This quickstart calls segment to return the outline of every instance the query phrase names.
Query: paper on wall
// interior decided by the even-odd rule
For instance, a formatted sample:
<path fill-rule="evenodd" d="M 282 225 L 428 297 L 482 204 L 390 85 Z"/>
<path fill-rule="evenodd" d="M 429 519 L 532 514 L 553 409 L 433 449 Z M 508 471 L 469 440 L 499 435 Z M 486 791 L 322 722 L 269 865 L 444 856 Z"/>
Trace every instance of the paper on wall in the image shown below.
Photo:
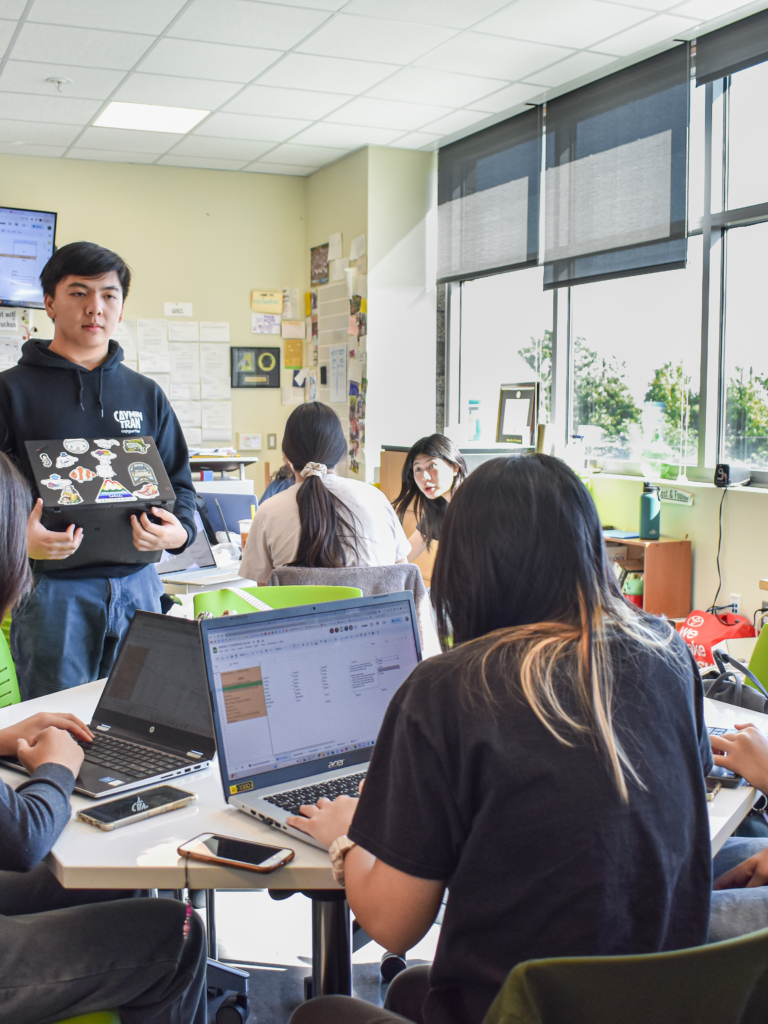
<path fill-rule="evenodd" d="M 227 439 L 232 436 L 232 409 L 230 401 L 202 401 L 202 427 L 204 440 Z"/>
<path fill-rule="evenodd" d="M 174 401 L 172 404 L 175 413 L 182 428 L 191 427 L 200 427 L 202 423 L 202 403 L 198 401 Z"/>
<path fill-rule="evenodd" d="M 10 336 L 0 335 L 0 371 L 8 369 L 17 364 L 21 354 L 21 347 L 23 343 L 23 337 L 18 335 L 16 336 Z"/>
<path fill-rule="evenodd" d="M 202 380 L 202 399 L 207 400 L 219 401 L 222 400 L 230 400 L 231 396 L 231 392 L 230 379 L 225 377 Z"/>
<path fill-rule="evenodd" d="M 195 321 L 187 321 L 185 322 L 173 322 L 168 324 L 168 337 L 170 342 L 195 342 L 199 341 L 199 323 Z"/>
<path fill-rule="evenodd" d="M 366 244 L 365 235 L 360 235 L 352 240 L 350 247 L 350 259 L 357 259 L 366 255 Z"/>
<path fill-rule="evenodd" d="M 163 391 L 167 395 L 169 395 L 170 389 L 170 373 L 165 373 L 143 372 L 142 370 L 143 375 L 154 381 Z"/>
<path fill-rule="evenodd" d="M 331 273 L 330 275 L 331 281 L 345 281 L 345 271 L 349 266 L 349 257 L 340 258 L 330 262 L 330 267 Z"/>
<path fill-rule="evenodd" d="M 355 286 L 355 294 L 356 294 L 363 298 L 367 298 L 367 275 L 358 274 Z"/>
<path fill-rule="evenodd" d="M 283 320 L 281 326 L 281 334 L 283 339 L 304 339 L 306 334 L 306 324 L 305 320 L 297 320 L 295 321 Z"/>
<path fill-rule="evenodd" d="M 282 312 L 283 300 L 283 295 L 282 291 L 258 291 L 254 290 L 251 294 L 251 311 L 259 313 L 272 313 L 280 316 Z"/>
<path fill-rule="evenodd" d="M 347 344 L 330 346 L 330 403 L 347 403 L 347 368 L 346 364 L 347 354 Z"/>
<path fill-rule="evenodd" d="M 130 361 L 136 361 L 138 357 L 137 344 L 137 329 L 136 320 L 124 320 L 116 325 L 111 337 L 116 340 L 123 350 L 124 358 L 125 362 Z"/>
<path fill-rule="evenodd" d="M 200 376 L 202 380 L 219 378 L 224 378 L 228 380 L 231 378 L 230 355 L 230 349 L 214 343 L 201 343 L 200 348 Z"/>
<path fill-rule="evenodd" d="M 0 331 L 16 334 L 21 333 L 21 318 L 19 314 L 19 309 L 15 308 L 9 309 L 0 309 Z"/>
<path fill-rule="evenodd" d="M 302 316 L 300 306 L 299 289 L 295 289 L 282 288 L 283 297 L 282 316 L 285 319 L 293 319 Z"/>
<path fill-rule="evenodd" d="M 266 314 L 252 313 L 252 333 L 257 334 L 273 334 L 280 335 L 281 326 L 281 320 L 279 315 L 273 314 Z"/>
<path fill-rule="evenodd" d="M 230 326 L 229 322 L 212 322 L 202 321 L 200 324 L 200 340 L 204 342 L 230 342 Z"/>
<path fill-rule="evenodd" d="M 182 428 L 183 435 L 188 446 L 200 445 L 202 441 L 202 430 L 199 428 Z"/>
<path fill-rule="evenodd" d="M 187 384 L 183 384 L 172 382 L 170 386 L 170 398 L 172 402 L 181 401 L 200 401 L 201 397 L 201 388 L 199 383 Z"/>
<path fill-rule="evenodd" d="M 170 343 L 170 370 L 174 384 L 198 384 L 200 380 L 200 348 L 199 344 L 182 343 Z"/>
<path fill-rule="evenodd" d="M 347 294 L 350 299 L 357 293 L 357 281 L 358 273 L 357 268 L 349 267 L 345 269 L 345 274 L 347 285 Z"/>
<path fill-rule="evenodd" d="M 142 373 L 170 373 L 170 354 L 153 353 L 140 353 L 139 358 L 139 365 Z"/>
<path fill-rule="evenodd" d="M 367 256 L 363 256 L 358 258 L 356 266 L 359 274 L 367 274 Z"/>
<path fill-rule="evenodd" d="M 334 260 L 342 258 L 342 233 L 340 232 L 329 235 L 329 241 L 328 260 Z"/>
<path fill-rule="evenodd" d="M 142 373 L 166 373 L 170 371 L 170 359 L 167 334 L 167 321 L 163 319 L 138 319 L 137 324 L 137 345 L 139 364 Z"/>
<path fill-rule="evenodd" d="M 165 317 L 174 316 L 180 316 L 191 317 L 193 314 L 193 307 L 192 303 L 186 302 L 164 302 L 164 313 Z"/>
<path fill-rule="evenodd" d="M 283 387 L 281 390 L 281 404 L 284 406 L 291 406 L 303 403 L 304 395 L 302 389 L 292 387 Z"/>

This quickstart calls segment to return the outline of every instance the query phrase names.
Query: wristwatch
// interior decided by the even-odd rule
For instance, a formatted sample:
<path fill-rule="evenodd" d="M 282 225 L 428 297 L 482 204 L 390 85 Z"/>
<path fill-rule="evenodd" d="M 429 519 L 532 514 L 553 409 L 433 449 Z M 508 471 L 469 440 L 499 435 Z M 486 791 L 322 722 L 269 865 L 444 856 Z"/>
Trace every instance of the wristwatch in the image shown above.
<path fill-rule="evenodd" d="M 328 851 L 335 881 L 341 886 L 345 887 L 345 880 L 344 865 L 346 854 L 358 844 L 349 839 L 347 835 L 342 835 L 335 840 L 331 845 Z"/>

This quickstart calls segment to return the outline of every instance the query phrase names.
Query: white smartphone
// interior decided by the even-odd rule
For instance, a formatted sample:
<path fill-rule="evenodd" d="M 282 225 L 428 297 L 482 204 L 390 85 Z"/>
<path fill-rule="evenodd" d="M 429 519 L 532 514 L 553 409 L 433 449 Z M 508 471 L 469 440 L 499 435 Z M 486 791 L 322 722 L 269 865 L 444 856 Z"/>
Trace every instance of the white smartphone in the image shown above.
<path fill-rule="evenodd" d="M 209 833 L 204 833 L 177 848 L 179 855 L 211 863 L 216 863 L 266 873 L 273 871 L 294 859 L 294 850 L 261 844 Z"/>
<path fill-rule="evenodd" d="M 198 799 L 196 794 L 168 785 L 162 785 L 91 806 L 77 812 L 77 819 L 105 830 L 111 830 L 153 816 L 185 806 Z"/>

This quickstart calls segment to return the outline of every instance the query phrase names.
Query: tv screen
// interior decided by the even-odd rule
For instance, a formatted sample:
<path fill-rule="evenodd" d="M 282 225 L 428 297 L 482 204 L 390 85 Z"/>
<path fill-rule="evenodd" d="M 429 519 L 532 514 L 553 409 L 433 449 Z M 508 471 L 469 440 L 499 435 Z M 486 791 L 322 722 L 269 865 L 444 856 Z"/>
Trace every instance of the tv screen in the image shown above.
<path fill-rule="evenodd" d="M 0 207 L 0 305 L 20 307 L 44 308 L 43 294 L 39 278 L 42 271 L 54 251 L 57 213 Z"/>

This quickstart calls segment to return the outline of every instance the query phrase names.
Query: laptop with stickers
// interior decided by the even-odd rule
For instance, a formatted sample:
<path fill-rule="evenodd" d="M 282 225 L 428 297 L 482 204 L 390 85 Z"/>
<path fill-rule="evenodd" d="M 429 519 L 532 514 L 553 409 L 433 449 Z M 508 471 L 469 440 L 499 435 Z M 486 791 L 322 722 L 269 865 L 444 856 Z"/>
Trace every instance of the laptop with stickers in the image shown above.
<path fill-rule="evenodd" d="M 314 803 L 322 796 L 357 795 L 391 696 L 420 661 L 421 652 L 412 593 L 403 592 L 205 620 L 200 625 L 208 683 L 211 693 L 221 776 L 225 799 L 240 810 L 315 847 L 323 845 L 286 823 L 289 815 L 298 814 L 300 805 Z"/>
<path fill-rule="evenodd" d="M 196 772 L 208 767 L 216 750 L 198 622 L 138 610 L 135 614 L 89 726 L 95 737 L 93 744 L 84 744 L 85 758 L 75 784 L 75 791 L 96 799 Z M 0 758 L 1 764 L 25 771 L 15 758 Z"/>
<path fill-rule="evenodd" d="M 175 494 L 153 439 L 149 437 L 117 438 L 106 436 L 94 439 L 78 438 L 25 442 L 27 453 L 43 506 L 42 523 L 48 530 L 63 531 L 72 523 L 84 530 L 83 540 L 76 552 L 65 559 L 53 562 L 37 560 L 36 571 L 156 562 L 161 558 L 161 551 L 140 552 L 133 545 L 130 517 L 159 506 L 172 512 L 175 504 Z"/>

